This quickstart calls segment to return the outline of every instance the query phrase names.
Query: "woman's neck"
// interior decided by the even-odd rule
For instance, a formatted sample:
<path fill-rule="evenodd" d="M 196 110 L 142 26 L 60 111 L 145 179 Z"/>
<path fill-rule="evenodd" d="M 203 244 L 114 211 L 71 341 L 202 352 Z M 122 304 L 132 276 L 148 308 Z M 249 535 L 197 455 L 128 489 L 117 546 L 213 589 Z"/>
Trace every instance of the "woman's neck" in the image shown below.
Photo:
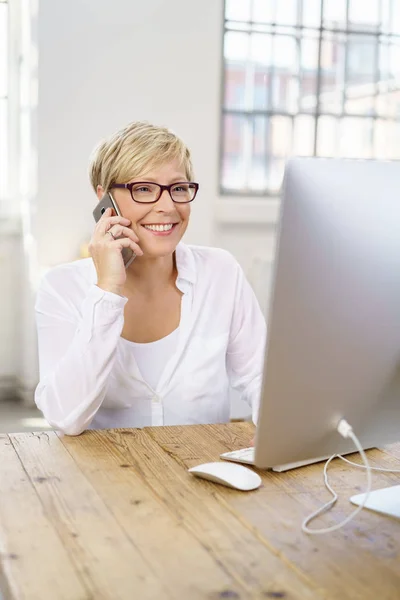
<path fill-rule="evenodd" d="M 177 272 L 175 257 L 175 253 L 166 257 L 152 258 L 139 257 L 135 259 L 127 271 L 127 279 L 124 287 L 127 295 L 134 290 L 138 291 L 147 295 L 151 295 L 158 292 L 170 284 L 175 283 Z"/>

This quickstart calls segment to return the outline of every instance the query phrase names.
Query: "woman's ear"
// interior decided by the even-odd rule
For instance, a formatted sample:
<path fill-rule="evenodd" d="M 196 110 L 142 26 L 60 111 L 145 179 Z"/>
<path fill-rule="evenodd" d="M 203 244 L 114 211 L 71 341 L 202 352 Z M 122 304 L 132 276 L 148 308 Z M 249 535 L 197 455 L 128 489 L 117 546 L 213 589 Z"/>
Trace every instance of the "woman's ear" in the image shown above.
<path fill-rule="evenodd" d="M 100 201 L 102 197 L 103 197 L 105 192 L 104 193 L 104 188 L 100 185 L 98 185 L 96 191 L 97 196 Z"/>

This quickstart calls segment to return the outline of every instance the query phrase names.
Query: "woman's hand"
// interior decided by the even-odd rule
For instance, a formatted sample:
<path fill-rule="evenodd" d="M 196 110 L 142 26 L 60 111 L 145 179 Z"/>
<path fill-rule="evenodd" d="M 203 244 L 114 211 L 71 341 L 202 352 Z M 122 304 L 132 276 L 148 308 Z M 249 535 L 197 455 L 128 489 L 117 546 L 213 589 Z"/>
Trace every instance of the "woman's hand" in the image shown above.
<path fill-rule="evenodd" d="M 97 284 L 101 289 L 122 295 L 123 287 L 126 281 L 126 271 L 121 252 L 123 248 L 130 248 L 136 255 L 140 256 L 144 254 L 137 243 L 139 240 L 137 236 L 129 227 L 131 222 L 126 218 L 119 216 L 112 216 L 112 209 L 108 208 L 98 222 L 94 230 L 89 246 L 89 251 L 93 259 L 97 273 Z"/>

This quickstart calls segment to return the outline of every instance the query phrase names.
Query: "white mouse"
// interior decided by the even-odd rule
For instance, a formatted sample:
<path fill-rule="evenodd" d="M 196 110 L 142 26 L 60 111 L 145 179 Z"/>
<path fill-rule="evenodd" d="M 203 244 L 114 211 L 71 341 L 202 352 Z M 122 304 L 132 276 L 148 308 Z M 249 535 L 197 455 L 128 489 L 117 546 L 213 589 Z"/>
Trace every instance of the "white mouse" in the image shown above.
<path fill-rule="evenodd" d="M 187 470 L 194 475 L 241 491 L 248 491 L 256 489 L 261 485 L 262 481 L 259 475 L 250 469 L 237 463 L 223 461 L 202 464 Z"/>

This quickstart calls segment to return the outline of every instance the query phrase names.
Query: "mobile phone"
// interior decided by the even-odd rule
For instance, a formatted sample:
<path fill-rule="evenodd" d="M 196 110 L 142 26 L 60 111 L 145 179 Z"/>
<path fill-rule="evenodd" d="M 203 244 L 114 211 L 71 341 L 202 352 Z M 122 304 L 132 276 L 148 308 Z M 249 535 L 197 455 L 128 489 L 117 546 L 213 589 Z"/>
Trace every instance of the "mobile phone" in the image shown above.
<path fill-rule="evenodd" d="M 96 222 L 98 222 L 108 207 L 114 210 L 116 215 L 122 216 L 117 204 L 111 194 L 112 193 L 106 192 L 103 196 L 98 203 L 93 211 L 93 216 Z M 136 257 L 136 255 L 131 248 L 123 248 L 121 252 L 123 259 L 125 267 L 127 269 Z"/>

